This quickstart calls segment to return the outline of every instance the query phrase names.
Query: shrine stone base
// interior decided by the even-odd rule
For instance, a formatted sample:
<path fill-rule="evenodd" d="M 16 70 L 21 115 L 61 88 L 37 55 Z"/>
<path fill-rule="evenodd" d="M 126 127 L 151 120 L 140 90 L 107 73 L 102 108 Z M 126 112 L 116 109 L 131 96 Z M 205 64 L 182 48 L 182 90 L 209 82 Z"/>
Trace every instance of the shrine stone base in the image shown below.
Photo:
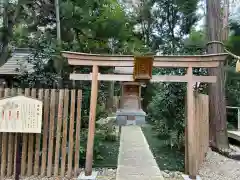
<path fill-rule="evenodd" d="M 185 179 L 183 180 L 194 180 L 192 179 L 187 175 L 183 175 L 181 176 Z M 196 180 L 201 180 L 201 177 L 200 176 L 196 176 Z"/>
<path fill-rule="evenodd" d="M 143 110 L 139 109 L 140 110 L 132 110 L 118 109 L 116 113 L 116 121 L 117 125 L 121 126 L 132 125 L 141 125 L 145 124 L 146 114 Z"/>

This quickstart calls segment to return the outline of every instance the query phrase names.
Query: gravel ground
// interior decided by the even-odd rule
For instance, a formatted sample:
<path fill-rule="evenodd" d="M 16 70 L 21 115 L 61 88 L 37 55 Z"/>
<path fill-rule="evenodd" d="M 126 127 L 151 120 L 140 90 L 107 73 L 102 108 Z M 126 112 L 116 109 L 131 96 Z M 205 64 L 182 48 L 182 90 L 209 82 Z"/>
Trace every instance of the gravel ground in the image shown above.
<path fill-rule="evenodd" d="M 210 150 L 209 151 L 207 154 L 206 160 L 203 164 L 202 167 L 199 172 L 200 176 L 202 179 L 203 180 L 240 180 L 240 161 L 230 159 L 219 154 Z M 239 148 L 235 146 L 231 146 L 231 149 L 235 151 L 236 154 L 240 154 L 240 148 Z"/>
<path fill-rule="evenodd" d="M 199 172 L 199 174 L 202 180 L 240 180 L 240 161 L 234 160 L 221 155 L 217 153 L 212 151 L 211 152 L 210 148 L 207 154 L 206 159 L 201 168 Z M 181 176 L 181 172 L 173 172 L 165 170 L 166 171 L 162 171 L 163 177 L 164 175 L 165 180 L 184 180 Z M 240 155 L 240 148 L 235 146 L 230 146 L 231 151 L 230 151 L 232 155 L 237 154 L 235 155 Z"/>
<path fill-rule="evenodd" d="M 199 172 L 199 174 L 202 180 L 240 180 L 240 161 L 230 159 L 210 150 L 207 154 L 206 159 L 202 166 L 202 167 Z M 116 169 L 102 168 L 98 168 L 100 169 L 95 169 L 99 172 L 98 176 L 98 180 L 116 180 Z M 181 172 L 162 171 L 163 176 L 167 180 L 180 180 L 184 179 L 181 176 Z M 77 180 L 77 178 L 71 178 L 73 179 L 65 178 L 53 177 L 49 178 L 45 177 L 37 177 L 34 176 L 26 178 L 23 177 L 19 179 L 24 180 Z M 236 154 L 240 154 L 240 148 L 235 146 L 231 146 L 231 148 Z M 14 180 L 14 178 L 7 178 L 4 180 Z"/>
<path fill-rule="evenodd" d="M 98 180 L 116 180 L 116 169 L 102 168 L 97 168 L 99 169 L 95 169 L 99 172 L 98 175 Z M 77 178 L 73 178 L 69 179 L 70 178 L 53 177 L 48 178 L 46 177 L 42 177 L 30 176 L 32 177 L 24 178 L 26 177 L 21 177 L 20 180 L 77 180 Z M 8 178 L 3 179 L 5 180 L 14 180 L 14 178 L 12 177 Z M 83 170 L 82 168 L 79 172 L 83 171 Z"/>

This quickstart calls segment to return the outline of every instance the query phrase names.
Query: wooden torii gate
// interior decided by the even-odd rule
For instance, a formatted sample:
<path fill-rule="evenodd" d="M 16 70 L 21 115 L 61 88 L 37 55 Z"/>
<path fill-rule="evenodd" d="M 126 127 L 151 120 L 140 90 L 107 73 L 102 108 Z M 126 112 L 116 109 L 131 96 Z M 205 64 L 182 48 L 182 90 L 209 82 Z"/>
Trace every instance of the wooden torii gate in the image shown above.
<path fill-rule="evenodd" d="M 187 74 L 182 76 L 170 75 L 153 75 L 150 81 L 153 82 L 187 82 L 187 140 L 186 144 L 187 150 L 186 159 L 187 167 L 186 172 L 188 172 L 190 177 L 195 178 L 197 174 L 197 165 L 196 138 L 194 130 L 195 117 L 194 100 L 194 91 L 193 86 L 196 82 L 213 83 L 217 81 L 217 77 L 213 76 L 197 76 L 193 75 L 193 68 L 213 68 L 218 66 L 220 62 L 225 60 L 228 55 L 224 53 L 219 54 L 197 55 L 175 56 L 154 56 L 153 67 L 172 68 L 187 68 Z M 86 158 L 85 173 L 86 177 L 87 176 L 91 175 L 92 171 L 93 151 L 95 128 L 95 123 L 96 111 L 98 88 L 98 81 L 134 81 L 133 76 L 131 75 L 104 74 L 100 74 L 98 68 L 100 66 L 123 67 L 134 67 L 134 56 L 130 55 L 112 55 L 92 54 L 62 51 L 63 56 L 67 58 L 69 65 L 74 66 L 92 66 L 92 73 L 88 74 L 82 74 L 74 73 L 70 74 L 70 80 L 88 80 L 92 81 L 91 86 L 91 94 L 89 124 Z"/>

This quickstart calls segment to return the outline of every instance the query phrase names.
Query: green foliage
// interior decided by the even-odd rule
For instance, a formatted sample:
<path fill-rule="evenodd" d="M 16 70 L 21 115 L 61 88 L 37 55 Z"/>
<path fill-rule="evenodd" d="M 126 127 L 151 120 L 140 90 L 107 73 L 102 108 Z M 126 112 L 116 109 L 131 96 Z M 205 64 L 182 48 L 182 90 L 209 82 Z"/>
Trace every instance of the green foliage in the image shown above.
<path fill-rule="evenodd" d="M 229 58 L 228 61 L 226 68 L 225 67 L 226 73 L 226 95 L 227 105 L 232 106 L 240 106 L 240 90 L 239 92 L 240 84 L 240 73 L 235 72 L 236 60 L 236 59 Z M 230 28 L 232 32 L 228 42 L 227 43 L 227 48 L 233 53 L 239 56 L 240 55 L 239 48 L 238 48 L 240 44 L 240 24 L 236 23 L 237 22 L 232 22 Z M 227 110 L 228 120 L 228 127 L 236 129 L 237 127 L 237 111 Z"/>
<path fill-rule="evenodd" d="M 107 111 L 106 110 L 105 105 L 101 104 L 103 105 L 99 105 L 98 103 L 96 110 L 96 119 L 98 120 L 102 118 L 106 118 L 108 115 Z"/>
<path fill-rule="evenodd" d="M 114 143 L 117 141 L 117 137 L 115 133 L 115 129 L 112 125 L 104 125 L 106 124 L 102 125 L 96 126 L 96 131 L 94 139 L 94 150 L 93 148 L 94 154 L 94 163 L 95 161 L 99 161 L 106 160 L 103 158 L 108 158 L 106 157 L 105 156 L 105 152 L 104 154 L 103 150 L 106 151 L 105 146 L 106 144 L 110 143 Z M 79 151 L 80 151 L 81 162 L 83 166 L 83 164 L 85 160 L 86 151 L 87 141 L 87 137 L 88 133 L 87 129 L 82 129 L 81 136 L 81 147 Z M 110 152 L 110 149 L 109 150 Z"/>
<path fill-rule="evenodd" d="M 184 45 L 183 48 L 183 53 L 190 54 L 203 54 L 205 50 L 206 40 L 205 33 L 201 31 L 197 31 L 193 29 L 189 35 L 189 37 L 185 39 L 184 38 L 183 45 Z"/>
<path fill-rule="evenodd" d="M 159 138 L 165 141 L 167 145 L 174 146 L 180 149 L 183 145 L 184 138 L 185 103 L 184 99 L 185 95 L 185 89 L 183 84 L 174 83 L 174 84 L 165 83 L 161 83 L 156 86 L 157 91 L 152 93 L 156 95 L 154 95 L 148 107 L 149 121 L 153 123 L 154 127 L 158 134 Z M 239 77 L 239 73 L 235 73 L 235 66 L 236 60 L 229 59 L 226 68 L 225 66 L 226 76 L 226 94 L 227 104 L 233 106 L 240 106 L 240 94 L 238 90 L 240 88 Z M 188 54 L 201 54 L 205 52 L 205 33 L 201 31 L 197 31 L 193 30 L 189 36 L 183 40 L 183 48 L 181 49 L 181 53 Z M 239 27 L 235 23 L 232 28 L 233 32 L 228 42 L 226 43 L 229 50 L 239 55 L 239 53 L 236 48 L 240 41 L 238 31 Z M 228 113 L 228 126 L 232 128 L 235 127 L 236 129 L 236 124 L 237 118 L 236 113 L 229 110 Z M 185 72 L 178 69 L 160 69 L 156 70 L 155 68 L 154 72 L 158 74 L 164 74 L 168 73 L 175 74 L 180 72 L 181 74 Z M 194 69 L 194 74 L 205 75 L 207 74 L 206 68 L 197 68 L 199 69 Z M 205 91 L 207 86 L 203 83 L 202 86 L 201 92 Z"/>
<path fill-rule="evenodd" d="M 147 108 L 148 116 L 149 121 L 153 124 L 153 126 L 157 133 L 159 138 L 165 142 L 165 145 L 169 146 L 173 148 L 181 149 L 184 145 L 184 138 L 185 116 L 185 107 L 186 85 L 182 83 L 161 83 L 155 85 L 151 100 Z M 202 54 L 204 51 L 204 44 L 205 46 L 204 37 L 204 33 L 200 31 L 193 30 L 189 36 L 183 40 L 183 45 L 179 52 L 186 54 Z M 171 75 L 183 75 L 186 73 L 186 69 L 182 68 L 162 68 L 158 69 L 153 69 L 154 74 Z M 194 68 L 194 74 L 202 75 L 206 75 L 206 69 L 202 68 Z M 200 91 L 204 91 L 206 89 L 206 85 L 202 83 Z"/>
<path fill-rule="evenodd" d="M 26 71 L 20 71 L 20 75 L 19 73 L 15 78 L 19 80 L 20 83 L 19 86 L 40 87 L 50 88 L 59 87 L 60 79 L 64 80 L 68 79 L 69 73 L 71 69 L 68 66 L 66 61 L 63 57 L 59 56 L 60 52 L 59 48 L 54 40 L 51 41 L 47 38 L 52 38 L 52 35 L 46 33 L 45 35 L 41 35 L 39 40 L 38 41 L 32 40 L 30 45 L 28 46 L 32 48 L 32 50 L 30 50 L 30 55 L 29 59 L 27 59 L 29 63 L 33 65 L 33 71 L 28 72 Z M 60 74 L 59 76 L 59 72 L 63 72 Z M 63 88 L 63 85 L 61 85 L 61 88 Z"/>
<path fill-rule="evenodd" d="M 152 52 L 159 52 L 162 54 L 193 54 L 202 52 L 202 46 L 204 43 L 202 34 L 201 37 L 198 32 L 195 33 L 190 31 L 195 23 L 198 19 L 196 13 L 198 0 L 178 1 L 162 1 L 156 0 L 150 1 L 141 1 L 142 5 L 137 12 L 137 23 L 141 25 L 140 30 L 137 34 L 142 39 Z M 144 104 L 144 108 L 147 109 L 148 119 L 153 125 L 156 132 L 159 138 L 165 141 L 165 145 L 172 147 L 176 147 L 179 149 L 183 146 L 184 128 L 184 116 L 185 108 L 184 103 L 185 91 L 184 84 L 174 83 L 159 83 L 161 84 L 149 85 L 143 90 Z M 164 75 L 169 74 L 173 75 L 185 73 L 185 69 L 175 68 L 154 68 L 153 74 L 162 74 Z M 185 35 L 190 33 L 190 35 L 186 40 Z"/>
<path fill-rule="evenodd" d="M 192 27 L 198 19 L 196 13 L 197 6 L 198 0 L 171 1 L 167 0 L 140 0 L 139 4 L 142 4 L 135 11 L 133 16 L 136 20 L 138 26 L 140 30 L 137 34 L 151 50 L 153 52 L 160 52 L 166 54 L 172 54 L 177 53 L 179 47 L 181 47 L 182 43 L 183 36 L 189 33 Z"/>
<path fill-rule="evenodd" d="M 184 153 L 180 151 L 179 151 L 175 148 L 171 148 L 170 146 L 166 146 L 166 143 L 164 143 L 164 140 L 159 140 L 158 133 L 152 125 L 147 125 L 142 128 L 142 129 L 145 136 L 148 142 L 150 148 L 157 163 L 161 170 L 178 171 L 184 171 Z"/>
<path fill-rule="evenodd" d="M 148 115 L 149 119 L 153 125 L 154 129 L 157 131 L 159 138 L 165 141 L 166 145 L 170 145 L 172 147 L 182 148 L 184 136 L 183 137 L 184 130 L 185 106 L 184 108 L 185 101 L 184 96 L 185 98 L 185 93 L 184 84 L 178 83 L 162 83 L 158 85 L 158 91 L 154 97 L 153 97 L 151 102 L 148 107 Z"/>
<path fill-rule="evenodd" d="M 94 160 L 94 161 L 99 160 L 103 160 L 103 156 L 102 158 L 100 149 L 104 146 L 104 137 L 102 133 L 96 133 L 94 139 L 94 147 L 93 151 L 94 157 L 93 156 Z M 88 131 L 86 130 L 82 130 L 81 137 L 81 146 L 79 150 L 81 160 L 80 158 L 80 161 L 81 165 L 84 165 L 85 161 L 87 145 L 87 139 Z"/>

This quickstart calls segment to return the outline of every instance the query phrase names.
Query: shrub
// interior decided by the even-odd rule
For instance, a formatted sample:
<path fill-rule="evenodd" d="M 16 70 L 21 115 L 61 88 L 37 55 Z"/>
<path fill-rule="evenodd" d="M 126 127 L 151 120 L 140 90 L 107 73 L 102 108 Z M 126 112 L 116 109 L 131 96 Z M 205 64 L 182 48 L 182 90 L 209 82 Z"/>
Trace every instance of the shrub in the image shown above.
<path fill-rule="evenodd" d="M 106 124 L 102 124 L 100 125 L 96 123 L 96 130 L 94 140 L 94 147 L 93 151 L 94 157 L 93 157 L 94 162 L 98 160 L 104 160 L 104 158 L 102 155 L 103 152 L 102 151 L 104 148 L 106 142 L 112 142 L 117 140 L 117 136 L 115 132 L 115 128 L 113 125 L 113 123 Z M 81 146 L 79 150 L 81 159 L 80 160 L 80 164 L 84 165 L 85 161 L 85 160 L 87 145 L 88 128 L 85 128 L 87 129 L 82 128 L 81 137 Z M 99 113 L 98 117 L 103 117 L 105 116 L 104 109 L 103 110 L 101 106 L 98 106 L 100 111 L 97 112 Z M 101 113 L 102 111 L 102 115 Z"/>
<path fill-rule="evenodd" d="M 185 104 L 185 99 L 184 101 L 185 93 L 185 87 L 184 89 L 185 84 L 177 83 L 161 83 L 155 96 L 152 99 L 148 106 L 148 118 L 150 122 L 154 125 L 154 127 L 158 134 L 159 138 L 165 141 L 167 145 L 173 147 L 182 148 L 184 144 L 184 132 Z"/>

